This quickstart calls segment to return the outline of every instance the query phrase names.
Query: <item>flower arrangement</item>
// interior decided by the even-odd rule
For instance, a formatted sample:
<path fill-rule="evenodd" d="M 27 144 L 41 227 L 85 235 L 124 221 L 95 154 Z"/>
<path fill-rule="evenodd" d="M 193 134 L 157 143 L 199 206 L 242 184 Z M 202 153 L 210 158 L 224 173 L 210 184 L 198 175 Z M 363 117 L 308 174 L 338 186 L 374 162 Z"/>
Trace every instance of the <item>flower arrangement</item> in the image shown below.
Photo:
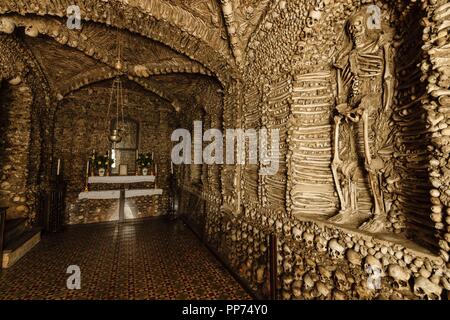
<path fill-rule="evenodd" d="M 140 153 L 136 161 L 136 164 L 141 168 L 151 168 L 153 161 L 150 153 Z"/>
<path fill-rule="evenodd" d="M 93 157 L 93 164 L 96 169 L 106 169 L 113 164 L 114 164 L 114 159 L 110 158 L 106 155 L 102 155 L 96 154 Z"/>

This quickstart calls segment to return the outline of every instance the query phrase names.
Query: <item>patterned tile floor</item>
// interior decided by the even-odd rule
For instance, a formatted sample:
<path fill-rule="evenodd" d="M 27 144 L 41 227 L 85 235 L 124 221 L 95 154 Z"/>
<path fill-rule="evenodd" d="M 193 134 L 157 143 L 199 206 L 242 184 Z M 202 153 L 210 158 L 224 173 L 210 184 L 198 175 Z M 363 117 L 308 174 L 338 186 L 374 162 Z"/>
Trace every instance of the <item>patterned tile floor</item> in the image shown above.
<path fill-rule="evenodd" d="M 226 300 L 251 298 L 226 270 L 181 221 L 171 222 L 160 218 L 137 222 L 128 222 L 124 224 L 101 224 L 69 227 L 64 233 L 46 235 L 38 245 L 10 269 L 3 270 L 0 274 L 0 299 L 143 299 L 160 300 L 221 299 Z M 66 272 L 69 265 L 78 265 L 81 270 L 81 290 L 67 290 L 66 281 L 69 276 Z"/>

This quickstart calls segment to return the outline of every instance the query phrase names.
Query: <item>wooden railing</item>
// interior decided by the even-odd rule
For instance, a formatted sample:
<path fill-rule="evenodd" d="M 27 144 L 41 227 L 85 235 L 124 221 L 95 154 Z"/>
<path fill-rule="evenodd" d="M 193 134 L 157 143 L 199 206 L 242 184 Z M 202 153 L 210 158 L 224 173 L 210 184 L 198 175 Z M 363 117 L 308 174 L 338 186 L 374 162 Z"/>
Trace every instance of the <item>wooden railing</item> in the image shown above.
<path fill-rule="evenodd" d="M 0 207 L 0 270 L 2 269 L 3 255 L 4 236 L 4 232 L 6 219 L 6 212 L 7 208 L 5 207 Z"/>

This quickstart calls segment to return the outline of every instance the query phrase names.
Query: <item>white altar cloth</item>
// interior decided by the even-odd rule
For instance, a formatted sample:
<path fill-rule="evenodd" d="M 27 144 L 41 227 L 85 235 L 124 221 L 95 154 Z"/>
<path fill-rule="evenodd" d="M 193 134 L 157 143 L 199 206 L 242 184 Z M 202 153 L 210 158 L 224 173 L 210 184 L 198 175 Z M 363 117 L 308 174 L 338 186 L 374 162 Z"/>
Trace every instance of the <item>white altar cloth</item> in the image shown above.
<path fill-rule="evenodd" d="M 85 199 L 103 199 L 101 200 L 108 199 L 120 199 L 120 190 L 106 190 L 104 191 L 94 191 L 82 192 L 78 195 L 80 200 Z M 162 189 L 131 189 L 129 190 L 125 190 L 125 198 L 129 198 L 147 196 L 160 195 L 164 194 Z"/>
<path fill-rule="evenodd" d="M 155 180 L 155 176 L 102 176 L 104 177 L 98 176 L 91 176 L 88 180 L 89 185 L 90 184 L 127 184 L 145 182 L 154 182 Z"/>

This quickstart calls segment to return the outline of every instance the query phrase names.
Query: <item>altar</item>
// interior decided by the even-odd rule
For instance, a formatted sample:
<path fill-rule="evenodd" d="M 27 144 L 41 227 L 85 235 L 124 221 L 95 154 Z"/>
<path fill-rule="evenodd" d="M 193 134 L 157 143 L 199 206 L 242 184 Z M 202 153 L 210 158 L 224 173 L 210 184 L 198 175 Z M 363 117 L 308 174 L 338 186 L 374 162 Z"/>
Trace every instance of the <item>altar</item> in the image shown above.
<path fill-rule="evenodd" d="M 164 213 L 163 198 L 164 194 L 162 189 L 156 187 L 156 177 L 152 175 L 144 176 L 140 174 L 135 176 L 89 176 L 87 182 L 87 190 L 78 194 L 78 210 L 87 213 L 88 221 L 83 221 L 84 223 L 113 221 L 122 221 L 126 220 L 160 215 Z"/>

